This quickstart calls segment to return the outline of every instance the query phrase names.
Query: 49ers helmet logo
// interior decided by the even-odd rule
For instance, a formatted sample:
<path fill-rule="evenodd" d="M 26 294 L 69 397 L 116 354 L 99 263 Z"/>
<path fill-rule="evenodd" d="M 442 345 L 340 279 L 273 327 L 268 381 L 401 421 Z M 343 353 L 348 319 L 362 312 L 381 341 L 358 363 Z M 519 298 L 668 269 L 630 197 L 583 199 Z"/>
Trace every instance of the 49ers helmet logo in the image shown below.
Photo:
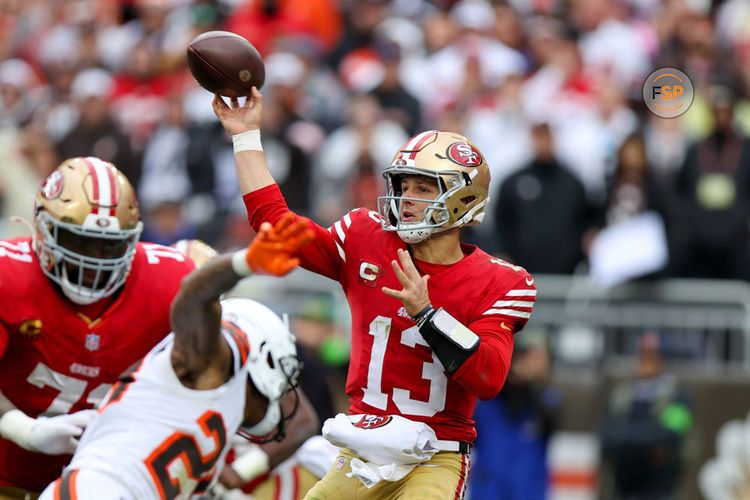
<path fill-rule="evenodd" d="M 364 415 L 361 420 L 353 424 L 356 427 L 363 429 L 372 429 L 384 426 L 392 420 L 392 416 Z"/>
<path fill-rule="evenodd" d="M 454 162 L 465 167 L 474 167 L 479 166 L 482 162 L 481 154 L 471 145 L 465 142 L 455 142 L 448 147 L 447 152 L 447 157 Z"/>
<path fill-rule="evenodd" d="M 41 189 L 41 193 L 44 198 L 49 199 L 54 199 L 59 196 L 62 190 L 63 184 L 63 175 L 59 170 L 55 170 L 47 177 Z"/>

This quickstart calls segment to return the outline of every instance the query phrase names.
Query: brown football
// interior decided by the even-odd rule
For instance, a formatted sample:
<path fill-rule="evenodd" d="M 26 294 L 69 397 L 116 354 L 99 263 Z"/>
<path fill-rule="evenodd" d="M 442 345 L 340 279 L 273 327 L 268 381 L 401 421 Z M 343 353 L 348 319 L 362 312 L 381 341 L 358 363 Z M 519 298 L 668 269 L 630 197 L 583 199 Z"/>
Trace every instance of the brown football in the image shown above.
<path fill-rule="evenodd" d="M 230 97 L 249 96 L 252 85 L 261 89 L 265 79 L 265 70 L 264 63 L 257 49 L 246 39 L 236 34 L 225 31 L 209 31 L 199 35 L 190 42 L 187 49 L 187 60 L 191 73 L 199 84 L 211 92 Z"/>

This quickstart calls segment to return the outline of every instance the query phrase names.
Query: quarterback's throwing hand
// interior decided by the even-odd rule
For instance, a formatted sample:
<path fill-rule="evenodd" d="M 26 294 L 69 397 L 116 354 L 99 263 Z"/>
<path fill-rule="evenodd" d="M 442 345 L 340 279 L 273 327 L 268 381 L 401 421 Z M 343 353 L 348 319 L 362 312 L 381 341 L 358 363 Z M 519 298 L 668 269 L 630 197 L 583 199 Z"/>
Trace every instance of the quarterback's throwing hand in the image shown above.
<path fill-rule="evenodd" d="M 246 97 L 246 101 L 241 107 L 237 98 L 231 98 L 228 105 L 222 97 L 217 94 L 214 97 L 212 104 L 215 113 L 224 127 L 230 135 L 234 135 L 251 130 L 259 129 L 261 120 L 263 103 L 263 98 L 257 88 L 252 87 L 251 92 L 251 96 Z"/>
<path fill-rule="evenodd" d="M 288 212 L 278 220 L 274 226 L 267 222 L 263 223 L 256 237 L 247 248 L 246 255 L 247 264 L 253 272 L 260 274 L 269 274 L 277 276 L 283 276 L 299 265 L 300 261 L 296 256 L 299 250 L 314 239 L 314 233 L 310 228 L 310 224 L 307 220 L 299 218 L 295 221 L 294 213 Z"/>
<path fill-rule="evenodd" d="M 400 299 L 403 303 L 407 313 L 412 318 L 430 303 L 427 286 L 429 275 L 421 276 L 419 272 L 414 264 L 408 251 L 400 248 L 397 252 L 401 265 L 395 260 L 392 261 L 392 267 L 399 281 L 404 287 L 401 291 L 391 289 L 386 287 L 382 288 L 383 293 L 392 297 Z"/>

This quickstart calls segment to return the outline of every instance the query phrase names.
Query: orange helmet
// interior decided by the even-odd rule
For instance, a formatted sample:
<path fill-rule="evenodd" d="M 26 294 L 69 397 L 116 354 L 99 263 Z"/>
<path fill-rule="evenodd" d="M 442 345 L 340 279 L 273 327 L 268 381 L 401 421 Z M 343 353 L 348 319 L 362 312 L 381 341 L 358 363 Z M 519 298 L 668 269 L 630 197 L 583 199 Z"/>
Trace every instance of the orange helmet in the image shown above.
<path fill-rule="evenodd" d="M 143 226 L 139 219 L 138 202 L 133 188 L 125 176 L 110 163 L 95 157 L 80 157 L 66 160 L 47 177 L 36 196 L 35 209 L 35 247 L 43 272 L 58 285 L 69 299 L 78 304 L 89 304 L 112 294 L 123 285 L 129 272 Z"/>
<path fill-rule="evenodd" d="M 396 231 L 406 243 L 416 243 L 427 240 L 431 234 L 455 227 L 480 224 L 484 217 L 484 208 L 489 200 L 490 171 L 485 159 L 476 146 L 465 137 L 452 132 L 430 130 L 414 136 L 401 147 L 390 165 L 383 174 L 386 180 L 387 195 L 378 198 L 379 211 L 383 230 Z M 417 222 L 400 222 L 402 195 L 400 178 L 406 175 L 419 175 L 436 179 L 440 192 L 434 200 L 410 199 L 417 202 L 431 202 L 424 211 L 424 220 Z"/>

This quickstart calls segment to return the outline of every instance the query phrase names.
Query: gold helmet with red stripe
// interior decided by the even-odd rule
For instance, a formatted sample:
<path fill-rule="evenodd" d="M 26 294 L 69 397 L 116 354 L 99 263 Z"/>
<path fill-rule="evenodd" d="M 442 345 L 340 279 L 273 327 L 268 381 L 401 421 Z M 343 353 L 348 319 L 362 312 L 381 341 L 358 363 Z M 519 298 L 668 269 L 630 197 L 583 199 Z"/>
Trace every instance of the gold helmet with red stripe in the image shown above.
<path fill-rule="evenodd" d="M 200 267 L 209 260 L 218 255 L 217 251 L 209 245 L 198 239 L 181 239 L 171 244 L 170 246 L 176 249 L 189 258 L 195 263 L 196 267 Z"/>
<path fill-rule="evenodd" d="M 456 227 L 479 224 L 484 219 L 484 209 L 489 199 L 490 171 L 485 159 L 477 147 L 464 136 L 452 132 L 431 130 L 415 135 L 401 147 L 390 165 L 383 174 L 386 180 L 387 195 L 378 198 L 379 211 L 383 230 L 396 231 L 406 243 L 416 243 L 427 240 L 431 234 Z M 401 222 L 402 191 L 401 178 L 409 175 L 427 176 L 436 180 L 439 190 L 438 196 L 433 200 L 408 198 L 418 202 L 430 202 L 424 211 L 424 219 L 417 222 Z"/>
<path fill-rule="evenodd" d="M 79 304 L 90 304 L 114 293 L 124 284 L 129 272 L 143 226 L 139 219 L 138 203 L 134 189 L 125 176 L 112 164 L 95 157 L 80 157 L 65 160 L 46 178 L 37 195 L 35 206 L 35 247 L 43 272 L 62 289 L 63 293 L 72 301 Z"/>

